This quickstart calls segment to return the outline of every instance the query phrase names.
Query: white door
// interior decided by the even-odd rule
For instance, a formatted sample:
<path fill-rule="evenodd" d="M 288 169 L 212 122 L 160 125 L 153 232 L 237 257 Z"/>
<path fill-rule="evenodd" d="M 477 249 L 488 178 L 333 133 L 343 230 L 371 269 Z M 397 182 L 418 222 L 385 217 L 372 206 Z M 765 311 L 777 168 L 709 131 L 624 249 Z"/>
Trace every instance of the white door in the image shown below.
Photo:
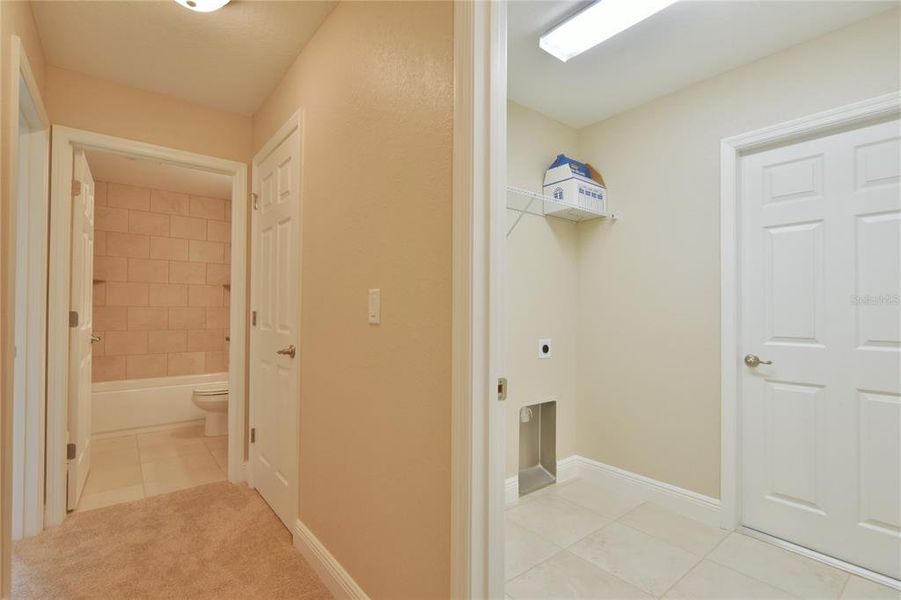
<path fill-rule="evenodd" d="M 69 449 L 67 495 L 67 509 L 72 510 L 77 506 L 90 468 L 92 356 L 92 300 L 94 221 L 94 183 L 83 151 L 75 151 L 73 170 L 71 272 L 70 291 L 70 347 L 68 399 L 68 444 L 74 444 L 74 452 Z"/>
<path fill-rule="evenodd" d="M 252 228 L 253 245 L 251 351 L 251 423 L 252 433 L 251 456 L 253 485 L 290 530 L 297 513 L 296 492 L 298 473 L 299 338 L 300 226 L 300 129 L 296 128 L 270 153 L 255 164 L 254 185 L 257 192 Z"/>
<path fill-rule="evenodd" d="M 747 156 L 741 161 L 741 320 L 742 352 L 773 363 L 741 367 L 742 521 L 743 525 L 895 578 L 901 577 L 901 326 L 899 301 L 901 274 L 901 134 L 898 120 L 839 133 Z"/>

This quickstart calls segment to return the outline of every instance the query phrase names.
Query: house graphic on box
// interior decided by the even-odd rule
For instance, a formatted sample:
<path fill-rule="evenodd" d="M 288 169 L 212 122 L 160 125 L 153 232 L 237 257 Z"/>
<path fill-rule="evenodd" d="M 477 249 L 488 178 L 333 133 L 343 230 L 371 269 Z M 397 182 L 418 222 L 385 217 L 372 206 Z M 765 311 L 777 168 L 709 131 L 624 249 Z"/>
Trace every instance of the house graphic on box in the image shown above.
<path fill-rule="evenodd" d="M 554 199 L 562 205 L 558 209 L 563 212 L 569 208 L 579 208 L 591 211 L 595 213 L 606 213 L 607 190 L 600 174 L 587 164 L 575 160 L 560 153 L 547 170 L 544 179 L 543 194 Z M 557 210 L 554 206 L 555 202 L 545 202 L 545 214 L 552 214 Z"/>

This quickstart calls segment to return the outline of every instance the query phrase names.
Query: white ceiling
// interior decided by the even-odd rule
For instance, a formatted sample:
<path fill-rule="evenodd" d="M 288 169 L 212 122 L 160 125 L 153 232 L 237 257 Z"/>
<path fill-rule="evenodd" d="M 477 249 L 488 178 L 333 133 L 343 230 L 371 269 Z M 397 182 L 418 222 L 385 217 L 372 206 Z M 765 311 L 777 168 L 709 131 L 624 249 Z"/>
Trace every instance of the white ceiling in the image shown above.
<path fill-rule="evenodd" d="M 140 159 L 111 153 L 95 151 L 86 151 L 86 156 L 92 175 L 95 180 L 215 198 L 229 199 L 231 195 L 231 180 L 230 176 L 197 170 L 146 159 Z"/>
<path fill-rule="evenodd" d="M 573 127 L 581 128 L 663 95 L 894 7 L 898 3 L 867 0 L 851 1 L 742 0 L 738 1 L 683 0 L 566 63 L 561 62 L 538 48 L 539 35 L 587 3 L 569 0 L 521 0 L 509 3 L 508 26 L 508 95 L 510 99 Z"/>
<path fill-rule="evenodd" d="M 44 1 L 31 3 L 47 61 L 53 65 L 146 90 L 169 95 L 207 106 L 248 115 L 256 111 L 335 5 L 335 1 L 284 1 L 234 0 L 221 10 L 206 14 L 195 13 L 178 5 L 172 0 L 99 2 L 81 1 Z"/>

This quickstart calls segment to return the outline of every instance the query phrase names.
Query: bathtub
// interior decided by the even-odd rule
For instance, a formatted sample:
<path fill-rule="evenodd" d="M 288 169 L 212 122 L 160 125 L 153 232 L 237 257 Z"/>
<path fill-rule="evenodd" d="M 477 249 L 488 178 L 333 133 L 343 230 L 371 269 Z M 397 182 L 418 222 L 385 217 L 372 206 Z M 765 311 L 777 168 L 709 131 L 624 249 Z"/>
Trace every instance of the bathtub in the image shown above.
<path fill-rule="evenodd" d="M 198 385 L 228 382 L 228 373 L 208 374 L 100 382 L 92 384 L 92 436 L 111 434 L 181 425 L 193 422 L 202 423 L 206 413 L 192 403 L 192 390 Z"/>

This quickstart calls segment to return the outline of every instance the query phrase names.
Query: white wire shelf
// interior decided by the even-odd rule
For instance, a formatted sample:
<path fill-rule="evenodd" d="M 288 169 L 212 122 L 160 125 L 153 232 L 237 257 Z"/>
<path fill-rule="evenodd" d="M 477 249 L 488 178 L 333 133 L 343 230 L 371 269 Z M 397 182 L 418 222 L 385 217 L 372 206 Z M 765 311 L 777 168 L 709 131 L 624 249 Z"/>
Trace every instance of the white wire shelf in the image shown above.
<path fill-rule="evenodd" d="M 507 185 L 507 208 L 520 212 L 516 220 L 508 230 L 508 236 L 515 228 L 522 216 L 527 213 L 541 216 L 554 217 L 577 222 L 595 219 L 603 219 L 618 220 L 617 214 L 610 212 L 601 212 L 562 201 L 546 195 Z M 518 199 L 511 203 L 511 196 Z"/>

